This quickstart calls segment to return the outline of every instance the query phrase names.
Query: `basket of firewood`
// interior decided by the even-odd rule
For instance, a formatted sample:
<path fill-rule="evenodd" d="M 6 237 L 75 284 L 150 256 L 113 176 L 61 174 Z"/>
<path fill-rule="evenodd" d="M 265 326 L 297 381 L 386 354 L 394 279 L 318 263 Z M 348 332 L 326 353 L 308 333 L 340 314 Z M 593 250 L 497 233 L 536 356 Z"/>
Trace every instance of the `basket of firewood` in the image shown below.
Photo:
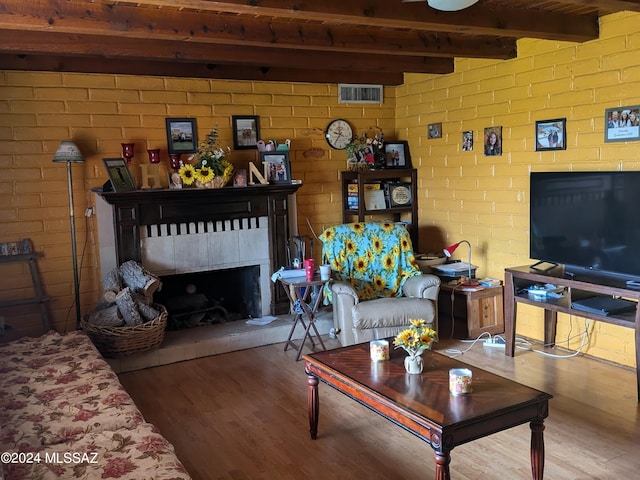
<path fill-rule="evenodd" d="M 151 302 L 153 294 L 161 285 L 159 278 L 149 272 L 136 262 L 128 261 L 107 274 L 103 282 L 104 293 L 102 299 L 93 311 L 83 318 L 80 327 L 87 334 L 103 356 L 107 358 L 119 358 L 146 352 L 159 348 L 163 340 L 167 323 L 168 313 L 165 306 Z"/>
<path fill-rule="evenodd" d="M 163 342 L 167 321 L 168 314 L 166 308 L 159 304 L 150 304 L 149 307 L 157 310 L 160 314 L 153 319 L 134 326 L 108 326 L 91 323 L 86 318 L 81 321 L 81 328 L 90 338 L 104 358 L 118 358 L 152 351 L 158 349 Z"/>

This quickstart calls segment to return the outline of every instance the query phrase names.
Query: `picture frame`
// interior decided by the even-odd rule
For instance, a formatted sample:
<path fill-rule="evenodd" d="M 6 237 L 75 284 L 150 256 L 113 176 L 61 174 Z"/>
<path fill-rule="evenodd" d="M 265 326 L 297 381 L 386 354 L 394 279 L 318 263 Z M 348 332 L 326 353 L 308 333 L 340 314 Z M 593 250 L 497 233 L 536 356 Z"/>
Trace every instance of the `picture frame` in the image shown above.
<path fill-rule="evenodd" d="M 561 118 L 557 119 L 536 121 L 535 126 L 536 151 L 566 150 L 566 118 Z"/>
<path fill-rule="evenodd" d="M 389 199 L 389 208 L 398 207 L 408 207 L 412 205 L 412 185 L 409 183 L 400 182 L 398 183 L 391 183 L 387 184 L 388 193 Z"/>
<path fill-rule="evenodd" d="M 179 154 L 196 153 L 198 142 L 197 133 L 197 123 L 195 118 L 165 118 L 168 150 L 168 154 Z"/>
<path fill-rule="evenodd" d="M 261 162 L 265 168 L 266 173 L 265 177 L 269 182 L 271 184 L 278 184 L 291 183 L 291 171 L 288 151 L 272 151 L 268 152 L 260 152 Z"/>
<path fill-rule="evenodd" d="M 169 189 L 181 189 L 183 188 L 183 184 L 182 179 L 177 171 L 173 171 L 168 173 L 168 181 L 169 181 L 168 185 Z"/>
<path fill-rule="evenodd" d="M 442 138 L 442 123 L 440 122 L 438 123 L 428 124 L 427 130 L 428 138 L 431 139 Z"/>
<path fill-rule="evenodd" d="M 233 177 L 232 183 L 234 187 L 243 187 L 247 186 L 247 173 L 246 169 L 239 169 L 234 172 Z"/>
<path fill-rule="evenodd" d="M 259 116 L 242 116 L 236 115 L 232 117 L 233 139 L 235 150 L 250 149 L 257 149 L 257 144 L 260 139 L 259 122 Z"/>
<path fill-rule="evenodd" d="M 411 168 L 411 159 L 408 141 L 389 141 L 384 143 L 385 163 L 385 168 Z"/>
<path fill-rule="evenodd" d="M 136 186 L 124 158 L 102 158 L 109 177 L 113 191 L 118 193 L 132 191 L 138 190 Z"/>
<path fill-rule="evenodd" d="M 474 143 L 474 135 L 473 131 L 464 131 L 462 134 L 462 151 L 473 151 Z"/>
<path fill-rule="evenodd" d="M 605 134 L 605 142 L 613 142 L 636 141 L 640 140 L 640 106 L 636 105 L 635 106 L 617 107 L 606 109 L 605 114 L 604 128 Z"/>
<path fill-rule="evenodd" d="M 498 126 L 496 127 L 488 127 L 484 128 L 484 156 L 502 156 L 502 126 Z"/>

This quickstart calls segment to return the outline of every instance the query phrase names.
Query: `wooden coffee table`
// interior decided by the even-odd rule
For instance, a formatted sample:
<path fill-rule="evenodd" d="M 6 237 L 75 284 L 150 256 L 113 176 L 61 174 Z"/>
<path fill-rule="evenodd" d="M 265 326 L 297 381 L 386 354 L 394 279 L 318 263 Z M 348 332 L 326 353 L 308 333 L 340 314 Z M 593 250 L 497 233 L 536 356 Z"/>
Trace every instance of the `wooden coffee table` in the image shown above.
<path fill-rule="evenodd" d="M 531 463 L 533 480 L 542 480 L 544 467 L 544 420 L 548 415 L 548 403 L 550 395 L 429 350 L 423 353 L 424 371 L 419 375 L 406 374 L 403 363 L 406 353 L 402 350 L 392 350 L 389 361 L 371 362 L 368 342 L 303 356 L 308 379 L 308 403 L 311 439 L 316 439 L 319 415 L 319 380 L 327 384 L 414 434 L 429 444 L 435 450 L 436 480 L 450 479 L 449 465 L 451 458 L 450 454 L 454 447 L 524 423 L 529 422 L 531 430 Z M 460 396 L 450 395 L 448 386 L 450 368 L 470 368 L 473 373 L 473 393 Z"/>

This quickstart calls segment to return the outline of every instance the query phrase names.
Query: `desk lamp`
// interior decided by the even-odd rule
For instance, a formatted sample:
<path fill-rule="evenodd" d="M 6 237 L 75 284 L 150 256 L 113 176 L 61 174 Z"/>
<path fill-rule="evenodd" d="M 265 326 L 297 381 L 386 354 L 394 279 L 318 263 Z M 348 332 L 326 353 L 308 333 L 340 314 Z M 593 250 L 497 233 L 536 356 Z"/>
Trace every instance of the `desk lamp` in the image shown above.
<path fill-rule="evenodd" d="M 472 281 L 471 251 L 471 244 L 467 240 L 463 240 L 448 247 L 446 247 L 443 251 L 446 257 L 450 258 L 453 252 L 457 249 L 460 244 L 465 243 L 468 245 L 468 278 L 466 282 L 462 283 L 461 287 L 475 287 L 479 286 L 479 283 Z"/>
<path fill-rule="evenodd" d="M 76 314 L 76 329 L 80 324 L 81 316 L 79 296 L 79 281 L 77 261 L 76 232 L 74 210 L 71 163 L 84 163 L 84 159 L 79 149 L 76 144 L 70 141 L 62 141 L 59 146 L 53 158 L 53 163 L 67 163 L 67 168 L 68 190 L 70 214 L 72 256 L 74 279 L 74 287 Z"/>

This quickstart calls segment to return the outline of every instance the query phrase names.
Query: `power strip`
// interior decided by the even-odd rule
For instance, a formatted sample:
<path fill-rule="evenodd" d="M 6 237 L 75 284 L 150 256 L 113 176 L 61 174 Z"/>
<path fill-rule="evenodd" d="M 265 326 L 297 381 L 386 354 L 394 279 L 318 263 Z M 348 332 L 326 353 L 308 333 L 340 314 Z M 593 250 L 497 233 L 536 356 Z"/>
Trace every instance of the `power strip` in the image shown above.
<path fill-rule="evenodd" d="M 505 348 L 505 342 L 502 338 L 494 337 L 495 338 L 488 339 L 484 341 L 484 346 L 488 347 L 499 348 Z"/>

